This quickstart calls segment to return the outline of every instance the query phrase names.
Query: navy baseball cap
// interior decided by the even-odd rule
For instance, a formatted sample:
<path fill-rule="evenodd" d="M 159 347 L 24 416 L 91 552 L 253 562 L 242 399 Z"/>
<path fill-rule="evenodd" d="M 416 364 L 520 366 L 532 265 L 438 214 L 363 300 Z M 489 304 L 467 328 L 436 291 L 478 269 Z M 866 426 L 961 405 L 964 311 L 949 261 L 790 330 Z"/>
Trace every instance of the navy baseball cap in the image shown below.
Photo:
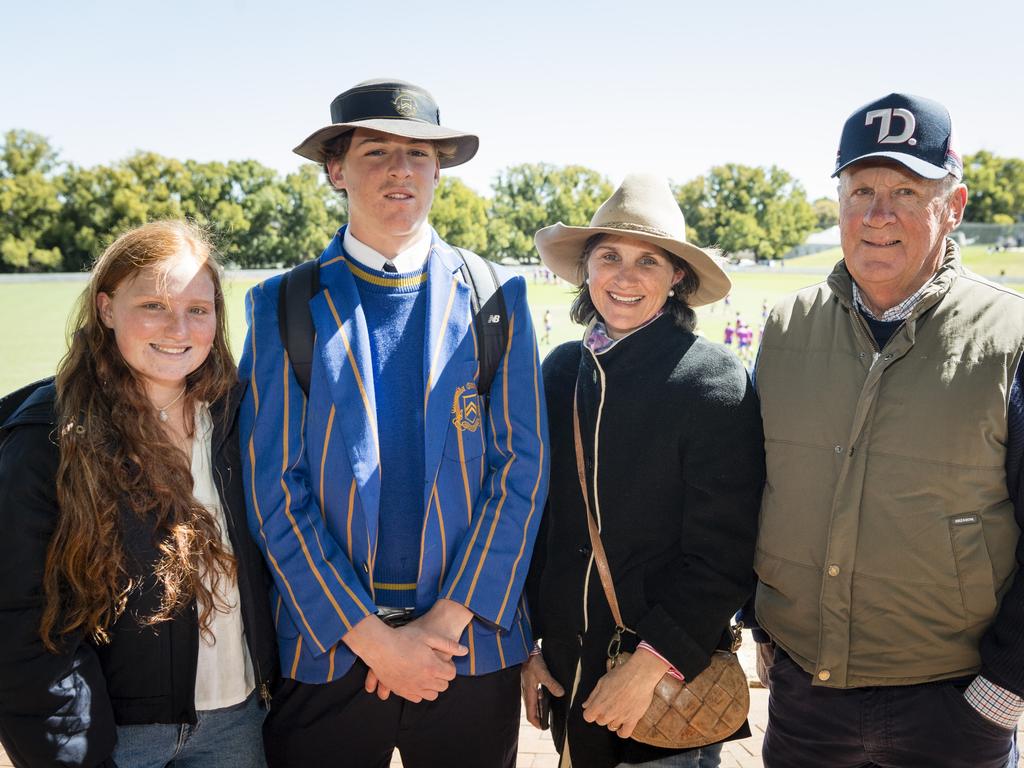
<path fill-rule="evenodd" d="M 948 110 L 936 101 L 907 94 L 892 93 L 858 109 L 848 118 L 843 128 L 833 178 L 852 163 L 871 157 L 889 158 L 901 164 L 919 176 L 930 179 L 940 179 L 951 173 L 958 181 L 964 175 L 961 157 L 954 148 L 952 123 Z"/>

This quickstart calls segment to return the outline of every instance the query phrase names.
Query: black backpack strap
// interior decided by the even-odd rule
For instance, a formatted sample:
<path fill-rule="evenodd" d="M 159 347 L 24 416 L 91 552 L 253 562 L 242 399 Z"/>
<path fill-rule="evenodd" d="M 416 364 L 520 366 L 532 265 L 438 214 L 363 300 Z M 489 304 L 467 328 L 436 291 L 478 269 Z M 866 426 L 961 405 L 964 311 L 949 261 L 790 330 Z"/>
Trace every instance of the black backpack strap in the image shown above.
<path fill-rule="evenodd" d="M 491 385 L 506 349 L 508 338 L 508 319 L 505 301 L 498 276 L 491 262 L 470 251 L 454 248 L 464 262 L 459 271 L 471 289 L 471 304 L 474 316 L 474 325 L 478 343 L 478 354 L 480 369 L 478 384 L 478 392 L 487 406 Z"/>
<path fill-rule="evenodd" d="M 315 333 L 308 303 L 319 290 L 319 259 L 313 259 L 295 267 L 283 275 L 279 288 L 278 307 L 279 335 L 298 383 L 308 398 L 309 392 Z"/>

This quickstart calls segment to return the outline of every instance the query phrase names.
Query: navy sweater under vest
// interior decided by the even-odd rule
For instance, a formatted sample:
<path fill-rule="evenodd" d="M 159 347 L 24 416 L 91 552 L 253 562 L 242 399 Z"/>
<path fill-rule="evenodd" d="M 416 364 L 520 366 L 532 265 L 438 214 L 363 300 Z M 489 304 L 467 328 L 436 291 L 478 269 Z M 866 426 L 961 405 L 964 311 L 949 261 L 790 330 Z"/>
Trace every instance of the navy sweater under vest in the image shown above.
<path fill-rule="evenodd" d="M 369 333 L 380 448 L 381 486 L 378 541 L 373 574 L 375 602 L 380 606 L 404 608 L 414 606 L 423 515 L 424 455 L 424 353 L 426 314 L 426 267 L 416 272 L 395 274 L 376 271 L 350 258 L 348 263 L 358 290 Z"/>

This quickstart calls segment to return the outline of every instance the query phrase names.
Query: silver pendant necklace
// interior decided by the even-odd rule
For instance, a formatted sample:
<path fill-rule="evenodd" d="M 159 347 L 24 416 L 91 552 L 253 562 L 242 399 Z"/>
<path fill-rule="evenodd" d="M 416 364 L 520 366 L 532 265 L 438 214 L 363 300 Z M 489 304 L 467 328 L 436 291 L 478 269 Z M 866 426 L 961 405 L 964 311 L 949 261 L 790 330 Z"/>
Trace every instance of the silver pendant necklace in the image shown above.
<path fill-rule="evenodd" d="M 158 417 L 161 422 L 167 422 L 169 417 L 166 410 L 180 400 L 187 390 L 187 384 L 178 394 L 174 399 L 162 407 L 157 406 L 158 413 Z"/>

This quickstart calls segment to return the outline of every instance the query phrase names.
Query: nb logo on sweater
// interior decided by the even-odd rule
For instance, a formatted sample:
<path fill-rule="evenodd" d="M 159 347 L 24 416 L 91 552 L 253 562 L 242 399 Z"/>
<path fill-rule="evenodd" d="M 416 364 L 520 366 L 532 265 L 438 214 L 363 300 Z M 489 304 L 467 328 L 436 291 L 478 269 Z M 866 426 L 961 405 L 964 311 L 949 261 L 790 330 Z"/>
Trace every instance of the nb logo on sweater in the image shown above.
<path fill-rule="evenodd" d="M 464 386 L 458 387 L 455 391 L 452 409 L 452 423 L 460 431 L 467 431 L 474 432 L 480 427 L 481 417 L 479 401 L 476 384 L 468 381 Z"/>

